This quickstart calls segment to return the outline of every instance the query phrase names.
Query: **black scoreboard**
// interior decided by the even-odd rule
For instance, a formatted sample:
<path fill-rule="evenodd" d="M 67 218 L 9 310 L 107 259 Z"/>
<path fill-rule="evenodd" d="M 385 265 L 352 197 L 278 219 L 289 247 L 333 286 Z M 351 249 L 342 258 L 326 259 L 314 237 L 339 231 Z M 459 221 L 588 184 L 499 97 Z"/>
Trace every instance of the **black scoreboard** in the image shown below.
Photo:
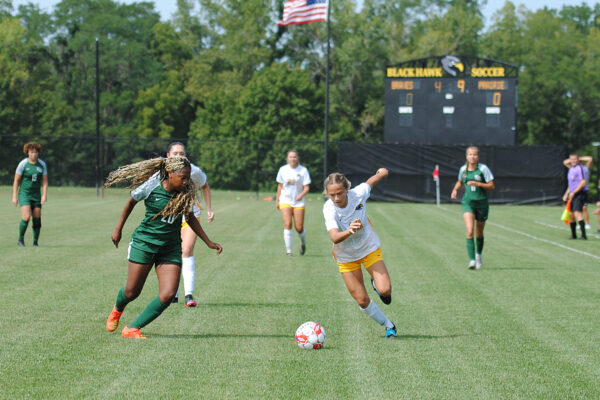
<path fill-rule="evenodd" d="M 387 67 L 385 83 L 385 142 L 396 143 L 474 145 L 514 145 L 516 141 L 516 132 L 518 89 L 518 68 L 510 64 L 487 59 L 449 56 L 438 58 L 430 58 L 410 61 L 393 66 Z"/>

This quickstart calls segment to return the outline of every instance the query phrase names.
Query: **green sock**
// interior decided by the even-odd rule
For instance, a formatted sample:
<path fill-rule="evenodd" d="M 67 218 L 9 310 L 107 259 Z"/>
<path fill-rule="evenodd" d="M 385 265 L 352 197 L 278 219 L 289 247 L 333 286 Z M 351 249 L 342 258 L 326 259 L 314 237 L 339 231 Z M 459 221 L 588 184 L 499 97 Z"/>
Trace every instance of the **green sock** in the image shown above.
<path fill-rule="evenodd" d="M 170 302 L 166 302 L 168 303 L 163 305 L 158 296 L 153 299 L 137 318 L 128 326 L 131 328 L 141 328 L 145 326 L 151 322 L 161 314 L 170 304 Z"/>
<path fill-rule="evenodd" d="M 479 238 L 480 237 L 476 238 L 477 249 L 477 253 L 480 254 L 482 254 L 483 249 L 484 245 L 484 239 L 483 237 Z"/>
<path fill-rule="evenodd" d="M 27 228 L 29 221 L 23 220 L 20 221 L 19 232 L 19 240 L 22 241 L 24 240 L 24 235 L 27 229 Z"/>
<path fill-rule="evenodd" d="M 475 247 L 474 239 L 472 238 L 467 238 L 466 240 L 466 244 L 468 255 L 470 260 L 475 260 L 475 251 L 474 247 Z"/>
<path fill-rule="evenodd" d="M 41 228 L 41 218 L 37 218 L 33 217 L 32 219 L 33 239 L 33 244 L 37 244 Z"/>
<path fill-rule="evenodd" d="M 132 299 L 127 298 L 124 294 L 124 288 L 123 286 L 118 293 L 115 305 L 117 311 L 122 312 L 127 305 L 128 303 L 132 301 Z"/>

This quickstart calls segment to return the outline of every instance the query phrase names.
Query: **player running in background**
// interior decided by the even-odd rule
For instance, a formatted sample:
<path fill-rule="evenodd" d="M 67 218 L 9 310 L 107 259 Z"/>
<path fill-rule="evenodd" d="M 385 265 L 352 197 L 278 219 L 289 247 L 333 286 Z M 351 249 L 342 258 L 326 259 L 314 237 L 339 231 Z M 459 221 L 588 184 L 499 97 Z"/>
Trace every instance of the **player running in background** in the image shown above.
<path fill-rule="evenodd" d="M 461 167 L 458 174 L 458 179 L 452 191 L 451 196 L 452 199 L 457 199 L 458 192 L 461 187 L 465 186 L 465 192 L 461 200 L 463 216 L 466 229 L 466 240 L 467 252 L 470 260 L 468 265 L 469 269 L 480 269 L 482 266 L 482 254 L 484 243 L 484 228 L 489 212 L 489 205 L 486 191 L 495 189 L 494 178 L 490 169 L 484 164 L 479 162 L 479 150 L 476 146 L 471 146 L 466 149 L 466 164 Z M 475 247 L 474 233 L 476 225 L 476 252 Z"/>
<path fill-rule="evenodd" d="M 38 246 L 38 242 L 41 228 L 41 206 L 46 202 L 48 185 L 47 168 L 46 163 L 38 157 L 41 152 L 41 145 L 34 142 L 29 142 L 24 145 L 23 151 L 27 158 L 23 159 L 17 166 L 14 178 L 13 189 L 12 202 L 15 206 L 20 205 L 21 214 L 22 218 L 20 222 L 19 229 L 18 246 L 25 246 L 24 237 L 30 219 L 33 215 L 33 246 Z"/>
<path fill-rule="evenodd" d="M 195 280 L 195 266 L 194 249 L 197 237 L 196 233 L 190 228 L 184 217 L 181 229 L 182 249 L 182 275 L 184 284 L 185 302 L 185 307 L 197 307 L 197 302 L 193 299 L 193 295 Z M 206 204 L 207 212 L 207 219 L 210 224 L 214 219 L 214 215 L 211 205 L 211 192 L 207 180 L 206 174 L 198 167 L 190 162 L 191 168 L 191 179 L 197 189 L 201 189 Z M 182 142 L 174 142 L 168 145 L 166 157 L 180 156 L 187 157 L 185 146 Z M 200 222 L 202 206 L 197 198 L 193 208 L 194 217 Z M 178 302 L 178 297 L 176 292 L 173 302 Z"/>
<path fill-rule="evenodd" d="M 306 248 L 306 234 L 303 227 L 304 221 L 305 207 L 304 196 L 309 192 L 309 186 L 311 182 L 308 170 L 303 166 L 299 164 L 299 156 L 297 150 L 288 150 L 286 158 L 287 164 L 281 167 L 278 172 L 276 180 L 278 184 L 276 199 L 276 207 L 281 211 L 284 227 L 284 241 L 287 255 L 291 257 L 293 240 L 292 231 L 292 219 L 301 241 L 300 255 L 304 255 Z"/>
<path fill-rule="evenodd" d="M 372 187 L 388 176 L 388 169 L 381 168 L 365 182 L 352 189 L 349 181 L 343 174 L 337 173 L 330 174 L 325 181 L 325 193 L 329 198 L 323 208 L 326 228 L 333 243 L 332 253 L 338 265 L 339 270 L 349 292 L 359 305 L 360 309 L 381 325 L 385 326 L 386 330 L 385 337 L 396 337 L 396 327 L 375 303 L 369 298 L 364 284 L 361 263 L 370 275 L 373 288 L 385 304 L 391 304 L 391 281 L 383 259 L 380 247 L 380 241 L 367 216 L 366 201 L 370 196 Z"/>
<path fill-rule="evenodd" d="M 583 168 L 584 173 L 586 181 L 589 183 L 590 170 L 591 170 L 593 163 L 593 156 L 579 156 L 579 163 Z M 584 202 L 582 211 L 586 229 L 591 229 L 591 226 L 589 222 L 589 216 L 587 204 L 588 199 L 588 183 L 584 189 L 586 192 L 586 201 Z M 570 157 L 562 161 L 563 165 L 569 169 L 573 166 Z"/>
<path fill-rule="evenodd" d="M 577 223 L 579 224 L 581 231 L 581 239 L 587 240 L 585 222 L 582 215 L 583 205 L 587 203 L 587 177 L 584 169 L 577 154 L 574 153 L 570 155 L 571 166 L 568 173 L 568 186 L 563 197 L 563 201 L 571 201 L 571 213 L 570 226 L 572 235 L 569 239 L 577 239 L 576 232 Z"/>
<path fill-rule="evenodd" d="M 137 203 L 144 199 L 146 209 L 144 218 L 132 235 L 128 252 L 128 272 L 127 283 L 118 293 L 116 302 L 106 322 L 106 329 L 112 333 L 118 326 L 120 318 L 127 304 L 135 299 L 140 294 L 151 269 L 155 264 L 159 290 L 159 294 L 148 305 L 136 319 L 122 330 L 122 337 L 145 338 L 140 329 L 154 320 L 170 305 L 179 284 L 182 263 L 181 230 L 182 215 L 186 214 L 189 226 L 210 248 L 215 249 L 219 255 L 223 249 L 220 245 L 210 240 L 191 211 L 196 199 L 196 187 L 190 180 L 191 167 L 189 162 L 185 157 L 176 156 L 169 158 L 158 158 L 140 162 L 121 167 L 108 176 L 105 187 L 124 182 L 133 182 L 131 196 L 124 208 L 112 236 L 113 242 L 117 248 L 122 235 L 123 226 Z"/>

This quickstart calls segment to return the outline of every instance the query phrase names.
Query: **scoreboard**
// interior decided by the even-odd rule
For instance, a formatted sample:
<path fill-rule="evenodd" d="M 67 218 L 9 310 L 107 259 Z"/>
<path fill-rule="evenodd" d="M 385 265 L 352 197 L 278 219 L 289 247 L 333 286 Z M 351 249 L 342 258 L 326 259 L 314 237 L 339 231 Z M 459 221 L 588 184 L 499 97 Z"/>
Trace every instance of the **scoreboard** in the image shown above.
<path fill-rule="evenodd" d="M 384 128 L 385 142 L 394 143 L 472 145 L 514 145 L 516 141 L 516 132 L 518 89 L 518 68 L 510 64 L 488 59 L 448 56 L 438 58 L 430 58 L 410 61 L 393 66 L 387 67 L 385 83 L 385 123 Z"/>

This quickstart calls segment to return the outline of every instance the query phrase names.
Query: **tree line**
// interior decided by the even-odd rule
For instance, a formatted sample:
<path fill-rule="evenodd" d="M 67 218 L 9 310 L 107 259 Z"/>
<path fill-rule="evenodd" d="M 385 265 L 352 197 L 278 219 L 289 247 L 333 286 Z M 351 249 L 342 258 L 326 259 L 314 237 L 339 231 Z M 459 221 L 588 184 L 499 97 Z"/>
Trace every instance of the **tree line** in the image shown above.
<path fill-rule="evenodd" d="M 323 140 L 326 33 L 325 22 L 279 28 L 283 7 L 283 0 L 177 0 L 177 10 L 170 20 L 163 21 L 151 2 L 124 4 L 111 0 L 63 0 L 48 13 L 31 3 L 15 8 L 10 0 L 0 0 L 0 135 L 89 137 L 95 135 L 95 45 L 97 37 L 100 50 L 101 134 L 114 142 L 123 141 L 110 158 L 129 163 L 132 157 L 123 155 L 142 138 L 188 138 L 191 155 L 225 188 L 252 188 L 256 183 L 250 173 L 243 185 L 237 179 L 256 158 L 263 171 L 283 162 L 284 155 L 266 153 L 261 159 L 247 143 L 270 141 L 306 143 Z M 544 8 L 534 12 L 508 1 L 486 24 L 481 12 L 484 1 L 470 0 L 364 0 L 360 8 L 353 0 L 331 0 L 330 140 L 383 141 L 385 66 L 413 59 L 446 54 L 475 56 L 500 60 L 520 66 L 518 144 L 565 144 L 571 149 L 591 152 L 591 142 L 600 138 L 600 5 L 565 6 L 559 10 Z M 239 141 L 225 147 L 206 146 L 216 140 Z M 315 143 L 306 152 L 318 154 Z"/>

